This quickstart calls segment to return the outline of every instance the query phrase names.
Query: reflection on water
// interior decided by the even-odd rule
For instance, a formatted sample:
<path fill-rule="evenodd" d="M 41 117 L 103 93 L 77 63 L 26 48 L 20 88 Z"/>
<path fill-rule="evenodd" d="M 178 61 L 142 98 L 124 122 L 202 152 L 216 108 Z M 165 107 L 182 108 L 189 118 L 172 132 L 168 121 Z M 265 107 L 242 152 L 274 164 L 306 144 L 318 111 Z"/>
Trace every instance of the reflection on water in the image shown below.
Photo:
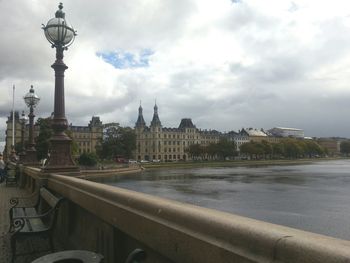
<path fill-rule="evenodd" d="M 177 169 L 147 170 L 141 173 L 117 176 L 110 178 L 99 179 L 99 182 L 180 201 L 250 217 L 257 219 L 328 235 L 350 240 L 350 161 L 346 160 L 315 163 L 308 165 L 253 167 L 196 168 L 186 169 Z"/>

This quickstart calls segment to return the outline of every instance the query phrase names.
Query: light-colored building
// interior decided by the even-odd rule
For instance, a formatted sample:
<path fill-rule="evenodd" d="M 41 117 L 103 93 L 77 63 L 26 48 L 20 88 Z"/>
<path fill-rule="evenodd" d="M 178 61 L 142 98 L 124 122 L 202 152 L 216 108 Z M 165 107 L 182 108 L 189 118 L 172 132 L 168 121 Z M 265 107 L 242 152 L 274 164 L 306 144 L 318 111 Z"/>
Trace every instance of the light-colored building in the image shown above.
<path fill-rule="evenodd" d="M 78 147 L 78 153 L 79 155 L 83 153 L 95 153 L 96 151 L 96 146 L 100 144 L 102 142 L 103 134 L 103 127 L 102 122 L 101 122 L 99 117 L 95 116 L 93 116 L 88 125 L 89 126 L 75 126 L 71 125 L 67 128 L 72 132 L 72 136 L 75 142 L 77 143 Z"/>
<path fill-rule="evenodd" d="M 69 125 L 68 128 L 72 133 L 72 136 L 78 147 L 78 153 L 81 154 L 85 152 L 90 153 L 96 152 L 96 146 L 102 141 L 103 133 L 103 126 L 101 121 L 99 117 L 93 116 L 88 126 L 79 126 Z M 7 121 L 7 127 L 6 131 L 4 155 L 9 156 L 11 152 L 12 148 L 12 123 L 12 112 Z M 15 115 L 15 141 L 14 145 L 22 142 L 22 138 L 21 134 L 22 128 L 18 112 L 16 110 Z M 25 142 L 28 141 L 29 129 L 28 123 L 25 127 L 24 140 Z M 34 126 L 34 139 L 39 135 L 39 126 Z"/>
<path fill-rule="evenodd" d="M 304 130 L 295 128 L 288 128 L 280 127 L 276 127 L 269 130 L 268 131 L 272 136 L 279 137 L 287 137 L 300 138 L 304 138 Z"/>
<path fill-rule="evenodd" d="M 13 119 L 12 112 L 10 112 L 10 116 L 8 116 L 8 118 L 6 122 L 7 126 L 5 133 L 5 145 L 3 155 L 4 153 L 5 158 L 11 154 L 12 146 L 14 146 L 18 143 L 22 142 L 21 131 L 22 131 L 22 127 L 18 111 L 15 111 L 14 118 L 14 144 L 13 143 Z"/>
<path fill-rule="evenodd" d="M 138 114 L 138 118 L 135 124 L 136 144 L 135 159 L 140 160 L 146 160 L 150 161 L 155 160 L 167 161 L 190 160 L 191 158 L 185 150 L 192 144 L 199 144 L 205 146 L 211 143 L 217 143 L 222 135 L 220 132 L 213 130 L 201 130 L 196 128 L 191 119 L 187 118 L 182 119 L 178 128 L 169 128 L 163 127 L 159 118 L 157 105 L 155 105 L 153 117 L 150 126 L 147 126 L 143 116 L 143 110 L 141 106 L 139 107 Z"/>
<path fill-rule="evenodd" d="M 236 149 L 239 153 L 241 145 L 252 141 L 255 142 L 259 142 L 266 141 L 272 143 L 277 143 L 281 140 L 280 139 L 279 137 L 272 136 L 271 134 L 267 133 L 262 129 L 248 128 L 243 128 L 237 132 L 232 131 L 226 134 L 226 135 L 230 140 L 235 142 L 236 148 Z"/>

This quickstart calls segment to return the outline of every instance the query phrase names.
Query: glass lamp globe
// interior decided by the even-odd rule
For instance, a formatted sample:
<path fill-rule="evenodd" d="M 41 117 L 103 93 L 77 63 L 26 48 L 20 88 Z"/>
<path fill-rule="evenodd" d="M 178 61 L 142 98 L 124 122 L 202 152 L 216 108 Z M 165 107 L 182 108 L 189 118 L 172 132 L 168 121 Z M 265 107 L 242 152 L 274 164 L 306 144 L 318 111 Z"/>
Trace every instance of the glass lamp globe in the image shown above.
<path fill-rule="evenodd" d="M 24 100 L 27 106 L 29 107 L 33 106 L 34 107 L 39 103 L 40 99 L 34 92 L 33 86 L 31 84 L 31 88 L 29 92 L 29 93 L 26 94 L 24 98 Z"/>
<path fill-rule="evenodd" d="M 63 5 L 61 2 L 59 5 L 59 10 L 55 12 L 55 17 L 49 20 L 46 26 L 43 26 L 44 32 L 47 39 L 52 45 L 52 47 L 60 47 L 65 48 L 72 44 L 76 35 L 76 31 L 68 23 L 65 19 L 65 13 L 61 10 L 63 9 Z"/>

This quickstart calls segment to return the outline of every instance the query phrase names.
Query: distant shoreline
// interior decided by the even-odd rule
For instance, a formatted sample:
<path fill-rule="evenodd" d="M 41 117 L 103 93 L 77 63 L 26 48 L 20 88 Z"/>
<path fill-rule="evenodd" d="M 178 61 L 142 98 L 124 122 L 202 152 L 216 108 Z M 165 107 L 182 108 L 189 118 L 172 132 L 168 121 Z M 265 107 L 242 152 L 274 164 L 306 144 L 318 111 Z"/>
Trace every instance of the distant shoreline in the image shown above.
<path fill-rule="evenodd" d="M 186 168 L 209 167 L 242 167 L 257 166 L 280 165 L 293 165 L 310 164 L 315 162 L 326 161 L 350 159 L 348 158 L 316 158 L 314 159 L 307 159 L 285 160 L 287 159 L 281 160 L 249 160 L 217 161 L 209 161 L 187 162 L 180 162 L 152 163 L 142 164 L 143 167 L 147 169 L 172 168 Z"/>

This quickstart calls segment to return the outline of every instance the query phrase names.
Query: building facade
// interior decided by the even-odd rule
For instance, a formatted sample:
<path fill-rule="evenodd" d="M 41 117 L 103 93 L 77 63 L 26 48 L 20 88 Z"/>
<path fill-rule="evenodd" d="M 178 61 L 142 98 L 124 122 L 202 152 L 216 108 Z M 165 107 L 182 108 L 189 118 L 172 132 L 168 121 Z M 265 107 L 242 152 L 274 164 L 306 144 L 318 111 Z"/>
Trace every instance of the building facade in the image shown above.
<path fill-rule="evenodd" d="M 68 128 L 72 133 L 73 140 L 77 143 L 78 149 L 78 155 L 82 154 L 83 153 L 95 153 L 96 151 L 96 146 L 100 144 L 102 142 L 103 136 L 103 125 L 99 117 L 95 116 L 93 116 L 88 125 L 89 126 L 76 126 L 70 125 Z"/>
<path fill-rule="evenodd" d="M 159 117 L 157 104 L 156 106 L 155 104 L 153 117 L 149 127 L 147 126 L 143 116 L 143 110 L 141 106 L 139 107 L 138 114 L 138 118 L 135 124 L 136 144 L 135 159 L 142 160 L 153 161 L 151 160 L 168 161 L 191 160 L 191 158 L 185 150 L 192 144 L 199 144 L 203 146 L 218 142 L 222 134 L 220 132 L 216 131 L 201 130 L 196 128 L 191 119 L 187 118 L 182 119 L 178 128 L 169 128 L 163 127 Z"/>
<path fill-rule="evenodd" d="M 14 146 L 17 144 L 22 142 L 22 125 L 20 121 L 19 112 L 15 110 L 14 119 L 14 145 L 13 142 L 13 123 L 12 112 L 10 112 L 10 116 L 8 116 L 6 123 L 5 139 L 5 143 L 4 152 L 3 153 L 5 158 L 10 155 L 12 150 L 12 146 Z M 28 129 L 25 129 L 26 133 L 23 138 L 27 138 L 28 134 Z"/>
<path fill-rule="evenodd" d="M 266 141 L 270 143 L 277 143 L 280 141 L 280 137 L 273 136 L 272 134 L 266 132 L 262 129 L 247 128 L 243 128 L 237 132 L 232 131 L 227 133 L 226 135 L 230 140 L 235 142 L 236 149 L 239 153 L 240 152 L 240 148 L 243 144 L 251 142 L 259 142 Z"/>
<path fill-rule="evenodd" d="M 88 125 L 89 126 L 79 126 L 69 125 L 67 130 L 71 131 L 72 136 L 73 140 L 77 143 L 78 149 L 78 155 L 85 153 L 92 153 L 96 152 L 96 146 L 102 141 L 103 135 L 103 126 L 101 121 L 99 117 L 93 116 Z M 11 113 L 6 123 L 7 124 L 5 141 L 4 156 L 10 156 L 12 148 L 12 134 L 13 129 L 12 120 L 12 113 Z M 16 110 L 15 115 L 15 141 L 14 145 L 22 142 L 22 125 L 19 116 L 19 114 Z M 30 125 L 26 124 L 24 130 L 24 141 L 27 142 L 29 133 L 29 126 Z M 34 139 L 39 135 L 39 126 L 35 125 L 34 130 Z"/>

